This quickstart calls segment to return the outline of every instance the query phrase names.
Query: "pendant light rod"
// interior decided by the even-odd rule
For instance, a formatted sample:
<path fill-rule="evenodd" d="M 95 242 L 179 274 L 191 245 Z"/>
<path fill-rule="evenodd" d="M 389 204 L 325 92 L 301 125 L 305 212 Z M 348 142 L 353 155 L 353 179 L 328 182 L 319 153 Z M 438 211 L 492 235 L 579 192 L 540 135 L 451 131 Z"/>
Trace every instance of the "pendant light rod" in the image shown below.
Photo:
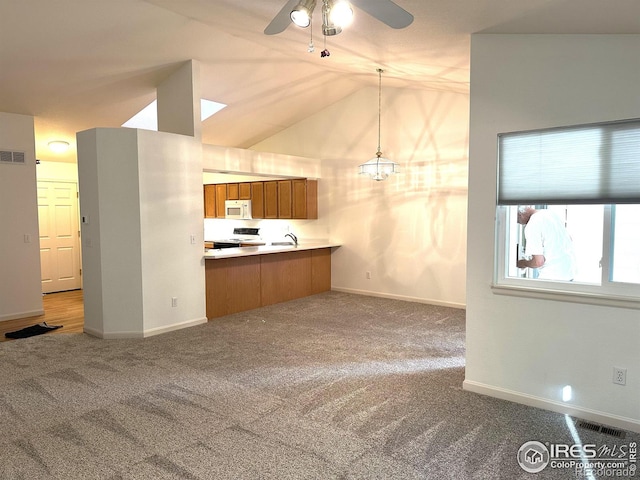
<path fill-rule="evenodd" d="M 383 70 L 378 67 L 377 71 L 379 75 L 378 102 L 378 141 L 377 154 L 379 158 L 381 155 L 381 77 Z"/>

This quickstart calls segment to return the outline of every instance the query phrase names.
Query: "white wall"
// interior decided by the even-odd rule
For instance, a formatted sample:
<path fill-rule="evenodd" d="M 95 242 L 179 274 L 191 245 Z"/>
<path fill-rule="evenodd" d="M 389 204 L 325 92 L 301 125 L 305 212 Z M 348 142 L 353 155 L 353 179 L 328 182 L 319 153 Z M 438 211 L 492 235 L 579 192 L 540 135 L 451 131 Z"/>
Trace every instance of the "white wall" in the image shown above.
<path fill-rule="evenodd" d="M 6 320 L 43 314 L 40 262 L 38 217 L 37 204 L 34 121 L 31 116 L 4 113 L 0 113 L 0 150 L 18 151 L 25 152 L 25 164 L 0 164 L 0 320 Z M 25 242 L 25 235 L 28 235 L 29 243 Z"/>
<path fill-rule="evenodd" d="M 187 325 L 206 321 L 205 292 L 205 277 L 203 253 L 203 207 L 202 152 L 200 140 L 187 136 L 138 130 L 138 149 L 142 259 L 144 324 L 145 334 L 160 332 L 175 326 Z M 171 297 L 177 297 L 177 307 L 171 307 Z M 192 235 L 196 242 L 190 243 Z"/>
<path fill-rule="evenodd" d="M 44 180 L 67 181 L 78 182 L 78 169 L 77 162 L 71 163 L 65 162 L 43 161 L 36 166 L 37 180 L 40 181 Z"/>
<path fill-rule="evenodd" d="M 471 60 L 470 161 L 467 273 L 467 355 L 465 388 L 496 396 L 577 415 L 640 432 L 640 310 L 495 295 L 491 289 L 494 260 L 497 134 L 503 132 L 639 117 L 640 56 L 630 53 L 640 51 L 640 35 L 474 35 L 472 39 Z M 612 384 L 612 366 L 628 367 L 627 386 Z M 566 404 L 561 403 L 561 388 L 566 385 L 573 386 L 574 399 Z"/>
<path fill-rule="evenodd" d="M 78 162 L 81 214 L 90 220 L 82 224 L 85 314 L 85 332 L 106 338 L 146 336 L 207 321 L 205 311 L 202 211 L 202 166 L 200 142 L 191 137 L 165 133 L 121 128 L 117 129 L 95 129 L 78 133 Z M 171 297 L 178 297 L 177 307 L 171 307 Z M 195 235 L 195 242 L 191 244 L 191 235 Z"/>
<path fill-rule="evenodd" d="M 317 229 L 343 245 L 332 254 L 332 288 L 342 290 L 461 307 L 465 301 L 466 206 L 467 171 L 468 96 L 456 93 L 388 88 L 382 88 L 382 154 L 401 164 L 403 174 L 380 183 L 357 175 L 358 166 L 376 155 L 378 88 L 365 88 L 286 130 L 252 147 L 256 150 L 287 153 L 322 159 Z M 366 271 L 371 272 L 371 280 L 366 279 Z"/>
<path fill-rule="evenodd" d="M 232 173 L 251 174 L 288 177 L 319 178 L 321 174 L 321 163 L 317 155 L 297 156 L 283 153 L 273 153 L 269 151 L 264 152 L 252 150 L 203 144 L 203 170 L 208 171 L 223 171 Z M 285 145 L 284 151 L 288 150 Z"/>

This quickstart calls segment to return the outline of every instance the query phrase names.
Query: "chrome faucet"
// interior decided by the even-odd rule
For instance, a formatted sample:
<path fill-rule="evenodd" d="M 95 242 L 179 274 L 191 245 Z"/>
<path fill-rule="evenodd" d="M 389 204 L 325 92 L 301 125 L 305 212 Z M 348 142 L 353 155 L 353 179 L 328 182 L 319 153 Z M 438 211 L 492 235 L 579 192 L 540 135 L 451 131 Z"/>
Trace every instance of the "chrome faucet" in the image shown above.
<path fill-rule="evenodd" d="M 288 233 L 284 235 L 286 236 L 284 237 L 289 237 L 293 240 L 295 245 L 297 246 L 298 244 L 298 240 L 296 236 L 292 233 Z"/>

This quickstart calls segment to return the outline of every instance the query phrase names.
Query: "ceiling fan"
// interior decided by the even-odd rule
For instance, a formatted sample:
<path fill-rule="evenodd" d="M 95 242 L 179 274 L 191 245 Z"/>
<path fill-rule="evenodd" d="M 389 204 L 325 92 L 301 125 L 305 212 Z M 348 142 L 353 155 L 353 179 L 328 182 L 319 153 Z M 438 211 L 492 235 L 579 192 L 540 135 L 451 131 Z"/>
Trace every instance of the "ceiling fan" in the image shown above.
<path fill-rule="evenodd" d="M 395 29 L 401 29 L 410 25 L 414 21 L 414 16 L 390 0 L 349 0 L 349 3 L 357 7 L 378 20 Z M 267 26 L 263 32 L 267 35 L 273 35 L 281 33 L 293 22 L 302 27 L 307 26 L 316 4 L 316 0 L 289 0 Z M 340 26 L 330 24 L 328 20 L 330 11 L 340 2 L 336 0 L 322 0 L 323 36 L 334 35 L 342 30 Z M 296 14 L 302 12 L 306 17 L 306 26 L 304 19 L 300 24 L 296 18 Z"/>

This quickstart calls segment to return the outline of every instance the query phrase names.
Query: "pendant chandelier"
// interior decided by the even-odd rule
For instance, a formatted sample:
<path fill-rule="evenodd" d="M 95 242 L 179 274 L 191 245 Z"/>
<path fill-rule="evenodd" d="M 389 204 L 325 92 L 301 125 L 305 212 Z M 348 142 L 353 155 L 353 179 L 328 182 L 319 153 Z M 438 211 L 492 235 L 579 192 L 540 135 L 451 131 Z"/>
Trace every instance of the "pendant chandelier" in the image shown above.
<path fill-rule="evenodd" d="M 365 174 L 370 176 L 373 180 L 380 181 L 386 180 L 391 174 L 399 173 L 399 165 L 391 160 L 382 156 L 381 147 L 381 76 L 383 72 L 383 69 L 377 69 L 379 76 L 378 101 L 378 144 L 376 156 L 363 164 L 359 165 L 359 174 Z"/>

